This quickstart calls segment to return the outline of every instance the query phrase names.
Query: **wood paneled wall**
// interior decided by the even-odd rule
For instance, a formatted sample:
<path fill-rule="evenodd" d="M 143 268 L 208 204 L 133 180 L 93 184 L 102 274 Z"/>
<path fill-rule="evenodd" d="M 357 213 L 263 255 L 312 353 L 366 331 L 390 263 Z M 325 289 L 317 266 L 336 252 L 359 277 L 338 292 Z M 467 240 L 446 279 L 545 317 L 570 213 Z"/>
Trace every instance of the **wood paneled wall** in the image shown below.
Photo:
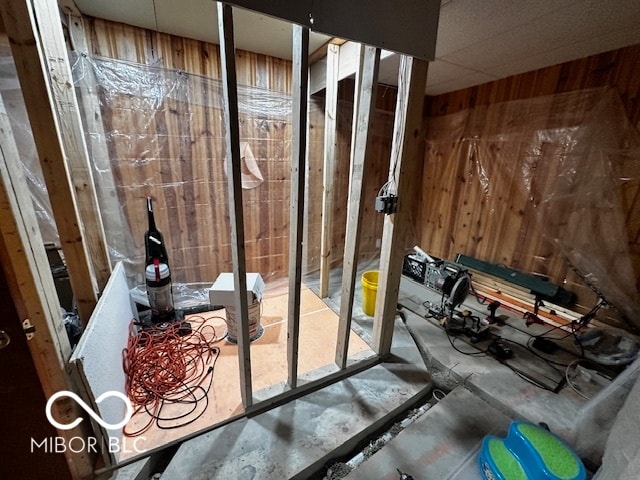
<path fill-rule="evenodd" d="M 425 159 L 421 222 L 422 246 L 434 255 L 452 259 L 457 252 L 526 271 L 546 275 L 553 281 L 578 294 L 580 305 L 586 308 L 594 304 L 596 296 L 570 268 L 565 257 L 545 238 L 536 222 L 536 196 L 548 186 L 558 171 L 557 159 L 562 158 L 562 151 L 542 141 L 535 152 L 519 142 L 505 143 L 497 140 L 501 134 L 519 134 L 528 129 L 562 128 L 581 123 L 594 103 L 574 105 L 564 111 L 560 94 L 582 91 L 592 95 L 609 95 L 612 89 L 619 97 L 632 128 L 640 128 L 640 45 L 637 45 L 426 99 L 427 143 L 433 148 L 427 148 Z M 639 179 L 635 178 L 623 192 L 623 206 L 630 253 L 635 273 L 636 293 L 640 288 L 640 196 Z M 526 108 L 501 108 L 502 103 L 550 95 L 556 96 L 545 106 L 536 100 L 531 101 L 537 116 L 527 114 Z M 532 186 L 530 197 L 517 186 L 527 174 Z M 493 183 L 488 186 L 483 183 L 482 175 L 492 175 Z M 494 171 L 472 171 L 479 163 Z M 586 155 L 580 168 L 591 169 Z"/>
<path fill-rule="evenodd" d="M 219 109 L 206 107 L 215 92 L 210 82 L 195 82 L 202 105 L 190 105 L 169 99 L 155 113 L 141 111 L 134 98 L 119 96 L 115 105 L 107 98 L 101 98 L 103 120 L 106 132 L 118 132 L 107 143 L 117 190 L 117 196 L 132 235 L 138 265 L 144 251 L 143 236 L 146 225 L 144 198 L 148 195 L 155 197 L 156 222 L 166 238 L 175 282 L 212 282 L 221 271 L 231 271 L 230 239 L 223 138 L 224 127 Z M 249 143 L 265 181 L 256 188 L 243 190 L 247 270 L 260 272 L 267 281 L 287 275 L 288 261 L 291 119 L 261 111 L 241 114 L 241 139 Z M 220 79 L 219 46 L 97 19 L 87 19 L 92 55 L 181 71 L 214 80 Z M 376 243 L 382 236 L 382 217 L 373 209 L 376 193 L 387 178 L 395 101 L 395 88 L 380 87 L 375 122 L 374 175 L 367 180 L 367 217 L 360 249 L 362 258 L 377 258 L 379 251 Z M 315 96 L 310 111 L 309 164 L 306 237 L 307 273 L 313 273 L 319 266 L 324 124 L 323 97 Z M 338 121 L 338 153 L 336 175 L 332 259 L 335 265 L 342 260 L 348 190 L 353 86 L 346 80 L 341 85 L 341 98 Z M 289 61 L 238 50 L 236 56 L 238 83 L 272 95 L 275 99 L 290 102 L 291 82 L 291 65 Z M 147 142 L 138 140 L 134 149 L 127 139 L 143 135 Z"/>
<path fill-rule="evenodd" d="M 427 97 L 427 108 L 428 116 L 439 116 L 457 112 L 468 108 L 507 101 L 601 87 L 609 87 L 616 88 L 621 98 L 630 121 L 640 130 L 640 45 L 635 45 L 538 70 L 433 97 Z"/>
<path fill-rule="evenodd" d="M 119 203 L 122 207 L 133 237 L 134 252 L 122 252 L 128 257 L 134 256 L 138 261 L 128 269 L 135 272 L 144 252 L 143 238 L 146 225 L 144 198 L 150 194 L 155 200 L 156 223 L 163 233 L 168 247 L 175 283 L 212 282 L 221 271 L 232 271 L 226 173 L 224 169 L 224 125 L 221 108 L 220 89 L 216 82 L 221 76 L 218 46 L 97 19 L 88 19 L 92 55 L 184 72 L 190 77 L 185 87 L 191 90 L 187 95 L 167 95 L 160 106 L 148 105 L 135 96 L 120 94 L 101 99 L 102 114 Z M 290 139 L 291 135 L 290 118 L 264 108 L 252 110 L 249 103 L 249 111 L 241 112 L 240 125 L 241 140 L 249 144 L 264 180 L 258 187 L 243 190 L 247 269 L 258 272 L 267 280 L 286 274 L 288 257 Z M 236 59 L 238 84 L 255 88 L 249 92 L 256 95 L 267 94 L 272 101 L 290 104 L 291 68 L 289 61 L 238 50 Z"/>
<path fill-rule="evenodd" d="M 394 112 L 397 89 L 379 85 L 373 121 L 373 147 L 370 152 L 372 164 L 371 175 L 365 179 L 364 192 L 365 197 L 364 220 L 362 227 L 359 257 L 361 261 L 377 260 L 380 253 L 379 243 L 382 237 L 383 217 L 374 210 L 375 199 L 380 188 L 387 180 L 391 150 L 391 140 L 393 129 Z M 332 267 L 341 265 L 344 251 L 349 186 L 351 138 L 353 109 L 353 80 L 345 79 L 339 85 L 339 98 L 338 105 L 334 191 L 332 219 L 332 242 L 330 260 Z M 314 199 L 309 206 L 308 225 L 309 231 L 308 264 L 307 272 L 311 273 L 319 269 L 320 255 L 321 204 L 323 167 L 324 117 L 324 99 L 321 93 L 312 98 L 309 153 L 310 171 L 309 194 Z"/>

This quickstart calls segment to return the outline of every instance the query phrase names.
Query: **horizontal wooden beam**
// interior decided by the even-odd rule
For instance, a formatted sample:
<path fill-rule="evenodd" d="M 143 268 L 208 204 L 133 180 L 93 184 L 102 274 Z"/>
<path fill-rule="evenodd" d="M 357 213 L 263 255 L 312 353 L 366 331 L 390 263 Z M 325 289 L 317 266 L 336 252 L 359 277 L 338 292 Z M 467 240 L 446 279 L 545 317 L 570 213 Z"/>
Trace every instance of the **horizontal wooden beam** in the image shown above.
<path fill-rule="evenodd" d="M 423 59 L 429 61 L 435 58 L 436 39 L 441 0 L 404 0 L 400 3 L 386 0 L 306 0 L 284 1 L 244 0 L 230 0 L 229 3 L 308 27 L 313 31 L 339 37 Z"/>
<path fill-rule="evenodd" d="M 340 46 L 340 52 L 338 68 L 338 81 L 342 80 L 356 74 L 359 66 L 360 50 L 361 45 L 356 42 L 346 42 Z M 310 70 L 309 90 L 312 95 L 326 88 L 326 69 L 327 58 L 323 58 L 311 65 Z M 396 54 L 387 50 L 381 50 L 380 59 L 381 62 L 388 58 L 395 56 Z"/>
<path fill-rule="evenodd" d="M 328 47 L 331 45 L 340 46 L 347 42 L 347 40 L 335 37 L 329 40 L 322 45 L 309 55 L 309 65 L 312 65 L 323 58 L 328 55 Z"/>

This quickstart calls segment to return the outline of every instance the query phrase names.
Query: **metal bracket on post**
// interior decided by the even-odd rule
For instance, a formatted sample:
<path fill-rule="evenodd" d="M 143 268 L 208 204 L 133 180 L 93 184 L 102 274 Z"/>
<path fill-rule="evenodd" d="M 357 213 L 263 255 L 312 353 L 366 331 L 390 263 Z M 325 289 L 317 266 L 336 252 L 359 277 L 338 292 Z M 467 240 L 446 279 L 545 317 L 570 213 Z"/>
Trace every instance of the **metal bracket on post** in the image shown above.
<path fill-rule="evenodd" d="M 25 333 L 26 337 L 28 341 L 32 339 L 34 337 L 36 329 L 30 321 L 29 319 L 25 319 L 22 323 L 23 329 Z"/>

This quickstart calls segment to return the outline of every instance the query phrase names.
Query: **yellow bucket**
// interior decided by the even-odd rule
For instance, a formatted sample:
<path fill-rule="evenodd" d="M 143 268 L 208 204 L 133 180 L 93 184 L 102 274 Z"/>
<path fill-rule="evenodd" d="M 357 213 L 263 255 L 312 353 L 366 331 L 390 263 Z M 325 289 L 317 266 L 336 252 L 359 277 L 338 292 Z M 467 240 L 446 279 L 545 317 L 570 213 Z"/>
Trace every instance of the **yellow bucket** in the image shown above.
<path fill-rule="evenodd" d="M 378 281 L 378 277 L 379 271 L 375 270 L 364 272 L 361 278 L 361 282 L 363 287 L 363 295 L 362 308 L 364 313 L 369 316 L 374 316 Z"/>

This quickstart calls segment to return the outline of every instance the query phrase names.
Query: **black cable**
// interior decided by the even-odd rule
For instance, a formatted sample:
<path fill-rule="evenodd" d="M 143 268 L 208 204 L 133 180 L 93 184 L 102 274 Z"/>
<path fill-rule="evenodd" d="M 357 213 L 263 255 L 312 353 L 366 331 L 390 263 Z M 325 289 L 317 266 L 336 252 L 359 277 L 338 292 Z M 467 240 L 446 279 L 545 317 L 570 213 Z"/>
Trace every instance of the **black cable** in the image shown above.
<path fill-rule="evenodd" d="M 158 413 L 154 416 L 156 425 L 158 428 L 166 430 L 186 426 L 198 420 L 204 414 L 208 407 L 209 403 L 209 399 L 208 395 L 213 382 L 213 372 L 216 361 L 221 351 L 217 349 L 213 363 L 208 369 L 207 374 L 210 378 L 206 389 L 199 385 L 194 390 L 203 392 L 198 399 L 193 388 L 185 385 L 185 389 L 191 397 L 193 395 L 193 400 L 186 401 L 182 399 L 175 401 L 168 399 L 164 399 L 161 403 Z M 163 417 L 159 415 L 166 403 L 171 404 L 193 404 L 193 408 L 188 412 L 172 417 Z M 204 399 L 205 404 L 201 412 L 194 417 L 177 425 L 163 425 L 159 422 L 166 422 L 178 420 L 185 418 L 192 414 L 198 408 L 198 403 Z M 152 414 L 147 410 L 150 415 Z"/>
<path fill-rule="evenodd" d="M 454 345 L 454 341 L 459 337 L 453 337 L 454 339 L 453 341 L 452 338 L 447 328 L 445 328 L 445 332 L 448 340 L 453 349 L 462 354 L 470 356 L 484 356 L 488 353 L 488 349 L 482 350 L 478 350 L 475 352 L 466 352 L 461 350 Z"/>
<path fill-rule="evenodd" d="M 538 382 L 534 379 L 520 370 L 509 364 L 505 362 L 500 362 L 519 376 L 524 380 L 533 385 L 539 388 L 555 393 L 557 393 L 555 389 L 550 388 Z"/>
<path fill-rule="evenodd" d="M 470 288 L 477 302 L 482 305 L 486 304 L 487 300 L 488 302 L 488 298 L 487 296 L 483 296 L 483 300 L 481 302 L 479 299 L 480 296 L 475 289 L 471 280 L 469 283 L 470 284 Z"/>
<path fill-rule="evenodd" d="M 555 361 L 551 359 L 545 357 L 537 352 L 531 344 L 537 337 L 533 336 L 529 338 L 529 339 L 526 346 L 524 346 L 529 352 L 550 364 L 551 364 L 566 368 L 569 365 L 564 363 Z"/>

